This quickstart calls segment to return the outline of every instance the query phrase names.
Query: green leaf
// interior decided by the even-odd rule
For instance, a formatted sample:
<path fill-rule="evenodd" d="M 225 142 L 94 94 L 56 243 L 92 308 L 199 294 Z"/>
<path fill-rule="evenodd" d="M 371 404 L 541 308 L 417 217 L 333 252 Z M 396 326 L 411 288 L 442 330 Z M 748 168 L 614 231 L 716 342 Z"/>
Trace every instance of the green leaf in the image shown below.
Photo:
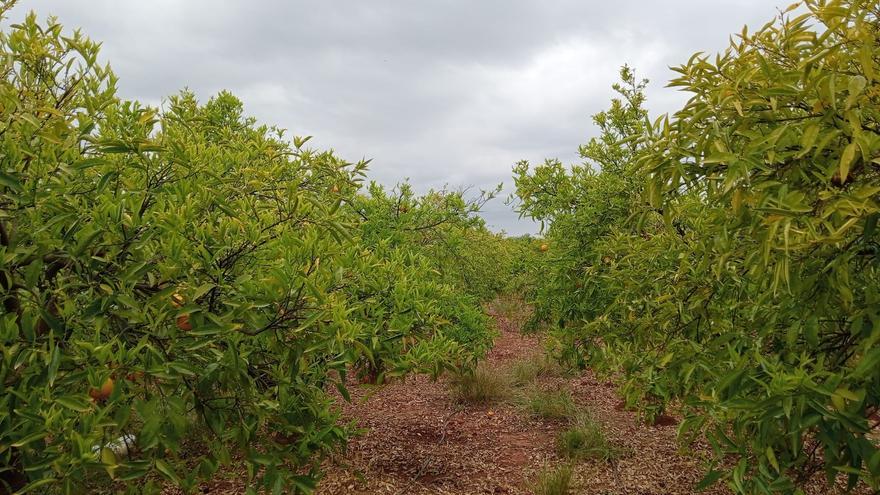
<path fill-rule="evenodd" d="M 198 287 L 193 293 L 192 298 L 194 301 L 199 299 L 216 286 L 215 284 L 211 283 L 205 283 Z"/>
<path fill-rule="evenodd" d="M 48 432 L 44 431 L 40 431 L 29 435 L 17 441 L 10 444 L 11 447 L 18 448 L 22 447 L 28 444 L 42 439 L 48 436 Z"/>
<path fill-rule="evenodd" d="M 336 382 L 335 384 L 336 388 L 345 400 L 350 403 L 351 402 L 351 398 L 349 393 L 347 389 L 344 385 L 344 384 L 340 382 Z"/>
<path fill-rule="evenodd" d="M 85 170 L 92 167 L 99 165 L 105 164 L 106 160 L 102 157 L 91 157 L 80 160 L 73 164 L 73 168 L 80 170 Z"/>
<path fill-rule="evenodd" d="M 802 151 L 797 155 L 800 157 L 805 155 L 814 145 L 819 134 L 820 128 L 819 124 L 810 124 L 803 133 L 800 144 Z"/>
<path fill-rule="evenodd" d="M 55 381 L 57 374 L 61 361 L 61 347 L 55 344 L 49 354 L 50 356 L 47 368 L 47 378 L 49 386 L 52 387 Z"/>
<path fill-rule="evenodd" d="M 768 446 L 765 451 L 765 454 L 769 462 L 778 474 L 780 471 L 781 473 L 778 461 L 773 450 L 771 446 Z"/>
<path fill-rule="evenodd" d="M 695 489 L 697 491 L 702 491 L 708 488 L 716 483 L 720 479 L 724 472 L 712 469 L 701 480 L 701 481 L 696 484 Z"/>
<path fill-rule="evenodd" d="M 32 482 L 28 484 L 24 487 L 15 493 L 15 495 L 22 495 L 33 492 L 35 489 L 55 483 L 59 480 L 53 477 L 47 477 Z"/>
<path fill-rule="evenodd" d="M 85 412 L 91 409 L 90 403 L 84 399 L 78 397 L 68 396 L 60 396 L 53 399 L 54 402 L 66 408 L 80 413 Z"/>
<path fill-rule="evenodd" d="M 22 191 L 23 187 L 19 179 L 14 176 L 0 170 L 0 185 L 6 186 L 14 192 L 18 193 Z"/>
<path fill-rule="evenodd" d="M 848 97 L 846 101 L 846 108 L 849 109 L 854 105 L 857 98 L 864 90 L 867 84 L 866 78 L 860 75 L 855 75 L 850 77 L 848 87 Z"/>
<path fill-rule="evenodd" d="M 109 476 L 113 479 L 115 476 L 115 471 L 118 465 L 118 462 L 115 453 L 109 448 L 103 447 L 100 452 L 101 458 L 101 462 L 104 464 Z"/>
<path fill-rule="evenodd" d="M 845 183 L 848 177 L 851 165 L 854 160 L 857 147 L 857 142 L 852 142 L 845 147 L 841 155 L 839 166 L 840 183 Z"/>
<path fill-rule="evenodd" d="M 155 462 L 156 469 L 176 485 L 180 485 L 181 484 L 180 480 L 174 470 L 164 460 L 160 459 L 156 459 Z"/>
<path fill-rule="evenodd" d="M 870 242 L 873 238 L 876 228 L 878 221 L 880 218 L 880 213 L 872 213 L 865 221 L 865 225 L 863 235 L 864 242 Z"/>
<path fill-rule="evenodd" d="M 806 320 L 804 326 L 804 336 L 807 343 L 811 346 L 817 346 L 819 342 L 819 326 L 818 317 L 814 315 L 810 315 Z"/>

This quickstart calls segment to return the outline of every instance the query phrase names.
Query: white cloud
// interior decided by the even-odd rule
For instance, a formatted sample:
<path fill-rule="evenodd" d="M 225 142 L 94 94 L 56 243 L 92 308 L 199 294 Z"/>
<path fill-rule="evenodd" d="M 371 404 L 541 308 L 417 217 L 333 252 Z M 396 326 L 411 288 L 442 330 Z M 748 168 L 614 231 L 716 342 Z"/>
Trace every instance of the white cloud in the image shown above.
<path fill-rule="evenodd" d="M 663 2 L 620 0 L 613 2 L 498 0 L 449 0 L 442 2 L 279 0 L 163 0 L 144 2 L 109 0 L 26 0 L 13 11 L 13 20 L 34 8 L 42 18 L 55 12 L 67 28 L 82 27 L 86 34 L 103 43 L 103 55 L 120 77 L 121 95 L 154 104 L 187 86 L 203 100 L 226 88 L 243 99 L 246 111 L 262 121 L 290 129 L 288 135 L 315 135 L 314 145 L 335 149 L 348 159 L 373 158 L 372 177 L 388 185 L 408 176 L 419 191 L 448 184 L 488 187 L 503 181 L 510 185 L 510 168 L 520 158 L 537 162 L 548 156 L 576 162 L 576 147 L 595 133 L 589 116 L 607 107 L 620 64 L 627 63 L 649 80 L 648 105 L 653 113 L 673 111 L 686 97 L 663 86 L 672 75 L 667 67 L 683 62 L 695 51 L 716 51 L 725 47 L 730 33 L 738 32 L 743 24 L 760 25 L 775 14 L 774 0 L 671 0 Z M 514 233 L 535 229 L 498 201 L 485 212 L 489 223 Z"/>

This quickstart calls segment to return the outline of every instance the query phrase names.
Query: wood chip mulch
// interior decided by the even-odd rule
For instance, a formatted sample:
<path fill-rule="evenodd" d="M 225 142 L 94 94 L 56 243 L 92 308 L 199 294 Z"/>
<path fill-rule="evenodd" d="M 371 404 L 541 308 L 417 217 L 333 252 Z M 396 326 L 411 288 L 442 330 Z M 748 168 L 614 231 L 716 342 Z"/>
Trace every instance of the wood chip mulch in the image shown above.
<path fill-rule="evenodd" d="M 435 382 L 424 376 L 414 376 L 379 387 L 350 383 L 350 404 L 335 393 L 345 421 L 355 421 L 366 433 L 351 440 L 346 450 L 323 462 L 324 475 L 316 495 L 427 495 L 530 494 L 537 471 L 566 461 L 556 454 L 556 437 L 566 427 L 563 421 L 532 419 L 508 400 L 484 405 L 461 404 L 453 398 L 447 378 Z M 633 412 L 623 409 L 614 384 L 598 380 L 589 370 L 574 377 L 555 374 L 538 378 L 544 387 L 563 387 L 570 390 L 578 406 L 590 412 L 612 444 L 625 452 L 617 461 L 583 460 L 575 463 L 572 494 L 635 495 L 680 495 L 696 493 L 693 487 L 703 477 L 708 450 L 704 444 L 685 448 L 676 440 L 677 420 L 672 417 L 662 425 L 648 426 Z M 508 317 L 489 308 L 489 312 L 496 320 L 501 331 L 483 365 L 503 369 L 510 364 L 542 352 L 542 337 L 525 335 L 520 332 L 523 315 Z M 223 478 L 201 486 L 203 494 L 244 494 L 244 474 L 232 467 Z M 811 495 L 839 493 L 818 482 L 806 492 Z M 699 493 L 712 494 L 732 493 L 719 484 Z"/>
<path fill-rule="evenodd" d="M 352 390 L 352 404 L 343 403 L 344 417 L 357 420 L 369 433 L 352 441 L 346 454 L 326 464 L 327 472 L 318 489 L 320 495 L 363 494 L 528 494 L 534 476 L 542 467 L 564 462 L 555 452 L 556 435 L 565 427 L 563 422 L 531 419 L 512 404 L 462 405 L 452 400 L 447 381 L 432 382 L 424 377 L 414 377 L 401 382 L 390 384 L 370 395 L 366 388 Z M 690 494 L 704 472 L 698 455 L 683 452 L 677 442 L 675 425 L 647 426 L 632 412 L 619 410 L 619 398 L 612 384 L 598 381 L 590 372 L 572 378 L 546 377 L 540 380 L 547 387 L 567 386 L 573 393 L 578 404 L 592 412 L 611 442 L 628 452 L 616 462 L 580 461 L 575 468 L 574 494 Z M 521 335 L 517 325 L 496 314 L 501 332 L 486 360 L 488 365 L 500 368 L 541 351 L 541 337 Z M 702 493 L 730 493 L 721 486 Z"/>
<path fill-rule="evenodd" d="M 378 392 L 364 386 L 351 388 L 352 403 L 343 403 L 343 417 L 356 420 L 368 433 L 351 441 L 347 453 L 325 464 L 326 474 L 317 491 L 322 495 L 349 494 L 524 494 L 523 482 L 529 471 L 554 459 L 554 435 L 563 425 L 530 419 L 514 407 L 506 404 L 464 405 L 456 402 L 450 395 L 448 382 L 444 379 L 434 382 L 422 375 L 383 386 Z M 488 366 L 499 366 L 540 350 L 539 339 L 503 329 L 487 359 Z"/>
<path fill-rule="evenodd" d="M 345 418 L 357 421 L 368 433 L 351 441 L 346 453 L 325 463 L 326 474 L 318 489 L 318 495 L 365 494 L 388 495 L 456 494 L 461 495 L 492 494 L 530 494 L 535 474 L 544 467 L 564 462 L 555 452 L 556 436 L 565 426 L 563 422 L 532 419 L 512 404 L 464 405 L 456 402 L 449 391 L 449 382 L 443 379 L 437 382 L 418 376 L 387 385 L 377 390 L 364 386 L 351 388 L 351 404 L 340 400 Z M 566 387 L 571 390 L 579 406 L 589 411 L 602 426 L 607 438 L 627 454 L 614 462 L 584 460 L 576 463 L 572 494 L 664 495 L 693 494 L 695 485 L 704 475 L 708 449 L 704 444 L 684 448 L 677 439 L 677 420 L 672 418 L 663 425 L 647 426 L 636 413 L 622 409 L 620 398 L 613 383 L 600 381 L 589 371 L 573 377 L 542 377 L 539 382 L 548 387 Z M 523 335 L 520 331 L 522 317 L 510 318 L 489 309 L 501 332 L 484 364 L 498 369 L 542 351 L 541 337 Z M 821 482 L 806 489 L 812 495 L 836 493 Z M 714 494 L 731 494 L 725 486 L 717 485 L 699 493 Z"/>

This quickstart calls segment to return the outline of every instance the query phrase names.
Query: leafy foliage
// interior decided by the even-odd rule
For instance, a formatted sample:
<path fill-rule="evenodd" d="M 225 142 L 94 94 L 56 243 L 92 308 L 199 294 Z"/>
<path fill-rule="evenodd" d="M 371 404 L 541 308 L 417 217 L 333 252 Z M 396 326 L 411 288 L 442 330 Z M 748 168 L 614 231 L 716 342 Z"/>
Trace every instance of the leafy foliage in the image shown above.
<path fill-rule="evenodd" d="M 466 198 L 467 191 L 432 190 L 421 196 L 416 195 L 409 183 L 402 183 L 390 191 L 375 183 L 371 183 L 365 195 L 358 196 L 352 206 L 362 220 L 363 242 L 370 247 L 384 241 L 392 248 L 403 248 L 426 257 L 443 282 L 455 285 L 480 300 L 487 300 L 506 287 L 512 258 L 505 238 L 488 230 L 483 219 L 476 215 L 486 203 L 494 198 L 501 189 L 500 185 L 494 190 L 481 192 L 472 199 Z"/>
<path fill-rule="evenodd" d="M 361 219 L 364 205 L 382 206 L 383 197 L 359 193 L 367 163 L 349 164 L 332 153 L 305 148 L 307 137 L 284 141 L 283 131 L 244 117 L 240 100 L 224 92 L 202 105 L 188 92 L 170 98 L 162 111 L 115 97 L 116 76 L 96 63 L 99 46 L 77 33 L 67 36 L 53 19 L 41 26 L 33 14 L 0 37 L 4 75 L 0 84 L 0 273 L 3 306 L 0 331 L 0 492 L 80 493 L 112 479 L 125 483 L 131 493 L 158 492 L 157 477 L 188 490 L 236 456 L 248 464 L 252 487 L 287 493 L 313 489 L 320 456 L 347 439 L 326 390 L 335 386 L 345 395 L 345 374 L 354 365 L 368 363 L 372 370 L 392 369 L 397 373 L 465 368 L 484 352 L 492 336 L 478 302 L 498 285 L 470 283 L 471 272 L 439 255 L 440 240 L 496 239 L 471 216 L 474 206 L 453 195 L 435 194 L 412 200 L 422 242 L 376 215 Z M 446 217 L 455 219 L 455 233 L 438 231 Z"/>
<path fill-rule="evenodd" d="M 691 307 L 706 309 L 673 319 L 673 308 L 661 304 L 653 307 L 655 316 L 666 316 L 682 329 L 671 334 L 671 342 L 686 338 L 691 351 L 725 358 L 687 364 L 678 343 L 673 343 L 666 373 L 691 376 L 688 382 L 716 384 L 693 405 L 707 413 L 689 421 L 684 430 L 714 429 L 717 450 L 727 450 L 728 440 L 755 457 L 743 458 L 733 472 L 732 483 L 739 491 L 784 490 L 822 465 L 830 476 L 845 472 L 853 485 L 859 478 L 876 487 L 880 480 L 880 449 L 868 436 L 880 396 L 880 364 L 876 224 L 878 213 L 880 137 L 877 132 L 877 7 L 858 2 L 806 3 L 807 13 L 784 18 L 750 36 L 746 31 L 730 50 L 712 63 L 701 57 L 678 69 L 682 76 L 672 82 L 695 95 L 673 122 L 659 124 L 645 163 L 650 175 L 649 192 L 655 205 L 663 205 L 667 218 L 679 216 L 689 223 L 682 240 L 687 250 L 706 256 L 680 261 L 676 273 L 691 296 L 676 298 Z M 722 433 L 718 424 L 727 424 L 731 430 Z"/>
<path fill-rule="evenodd" d="M 601 129 L 601 134 L 579 149 L 585 164 L 565 168 L 558 160 L 549 160 L 532 170 L 528 162 L 520 162 L 514 169 L 520 213 L 545 222 L 551 222 L 543 243 L 549 248 L 538 256 L 519 257 L 534 267 L 529 276 L 523 278 L 532 282 L 531 296 L 535 302 L 535 317 L 532 323 L 547 321 L 560 328 L 594 318 L 603 313 L 612 299 L 606 279 L 611 258 L 596 242 L 622 229 L 635 207 L 638 199 L 638 176 L 634 162 L 641 145 L 637 139 L 644 133 L 646 112 L 642 107 L 644 101 L 643 90 L 647 81 L 638 81 L 633 71 L 625 66 L 619 71 L 623 82 L 614 86 L 620 97 L 613 100 L 610 109 L 595 116 L 594 121 Z"/>
<path fill-rule="evenodd" d="M 473 200 L 465 200 L 463 192 L 430 191 L 424 196 L 415 195 L 410 185 L 404 182 L 390 192 L 373 182 L 365 193 L 352 197 L 348 209 L 359 224 L 358 246 L 364 247 L 364 263 L 352 271 L 358 282 L 352 286 L 351 297 L 371 303 L 364 308 L 372 313 L 358 315 L 372 324 L 372 329 L 362 337 L 368 359 L 361 361 L 363 376 L 370 381 L 380 381 L 389 371 L 393 377 L 414 370 L 428 372 L 435 376 L 446 370 L 460 371 L 471 368 L 489 348 L 493 334 L 488 331 L 488 320 L 479 302 L 500 290 L 505 272 L 505 266 L 486 263 L 465 253 L 503 253 L 503 240 L 486 229 L 482 219 L 475 215 L 495 194 L 487 191 Z"/>
<path fill-rule="evenodd" d="M 676 71 L 681 75 L 670 83 L 692 95 L 681 111 L 650 124 L 621 126 L 621 133 L 603 128 L 602 142 L 618 150 L 593 154 L 594 161 L 606 156 L 624 156 L 620 174 L 588 173 L 551 162 L 532 171 L 521 165 L 515 171 L 524 214 L 552 221 L 547 237 L 554 255 L 545 263 L 550 276 L 535 281 L 538 317 L 552 324 L 569 345 L 566 356 L 608 372 L 621 371 L 627 402 L 639 405 L 649 417 L 659 414 L 672 403 L 680 403 L 687 418 L 680 429 L 684 439 L 709 438 L 717 458 L 703 485 L 723 479 L 738 493 L 794 493 L 819 470 L 832 482 L 842 475 L 851 487 L 860 482 L 876 489 L 880 486 L 880 452 L 876 440 L 880 385 L 880 331 L 877 220 L 880 216 L 880 138 L 878 134 L 878 9 L 867 1 L 809 1 L 798 3 L 753 34 L 744 30 L 727 51 L 714 57 L 698 54 Z M 609 112 L 641 118 L 639 97 L 613 106 Z"/>

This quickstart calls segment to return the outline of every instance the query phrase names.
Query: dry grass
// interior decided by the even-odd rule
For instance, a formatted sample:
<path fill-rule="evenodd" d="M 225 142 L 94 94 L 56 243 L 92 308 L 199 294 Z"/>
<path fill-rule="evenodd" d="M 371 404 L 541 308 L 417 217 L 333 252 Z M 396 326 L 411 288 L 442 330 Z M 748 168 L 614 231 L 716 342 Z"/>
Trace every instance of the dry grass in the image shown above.
<path fill-rule="evenodd" d="M 562 388 L 556 389 L 545 389 L 539 386 L 533 385 L 524 389 L 518 400 L 520 406 L 529 414 L 535 417 L 546 419 L 566 419 L 571 417 L 576 413 L 577 409 L 570 391 Z"/>
<path fill-rule="evenodd" d="M 489 403 L 506 399 L 510 396 L 510 385 L 507 376 L 495 368 L 487 366 L 479 366 L 470 373 L 463 373 L 453 377 L 451 381 L 451 391 L 454 398 L 460 402 L 475 404 Z"/>
<path fill-rule="evenodd" d="M 523 386 L 533 382 L 538 378 L 542 376 L 554 376 L 560 374 L 560 369 L 558 365 L 550 359 L 547 355 L 542 353 L 538 354 L 532 354 L 525 358 L 517 361 L 512 364 L 509 369 L 512 384 L 518 386 Z"/>
<path fill-rule="evenodd" d="M 564 464 L 556 466 L 549 466 L 544 468 L 538 473 L 532 490 L 535 495 L 566 495 L 570 493 L 572 480 L 573 470 L 572 466 L 568 464 Z"/>
<path fill-rule="evenodd" d="M 605 435 L 600 424 L 587 411 L 580 411 L 575 416 L 570 427 L 560 433 L 557 442 L 557 449 L 562 456 L 575 460 L 592 459 L 607 461 L 615 459 L 623 454 L 624 450 L 611 444 Z"/>

